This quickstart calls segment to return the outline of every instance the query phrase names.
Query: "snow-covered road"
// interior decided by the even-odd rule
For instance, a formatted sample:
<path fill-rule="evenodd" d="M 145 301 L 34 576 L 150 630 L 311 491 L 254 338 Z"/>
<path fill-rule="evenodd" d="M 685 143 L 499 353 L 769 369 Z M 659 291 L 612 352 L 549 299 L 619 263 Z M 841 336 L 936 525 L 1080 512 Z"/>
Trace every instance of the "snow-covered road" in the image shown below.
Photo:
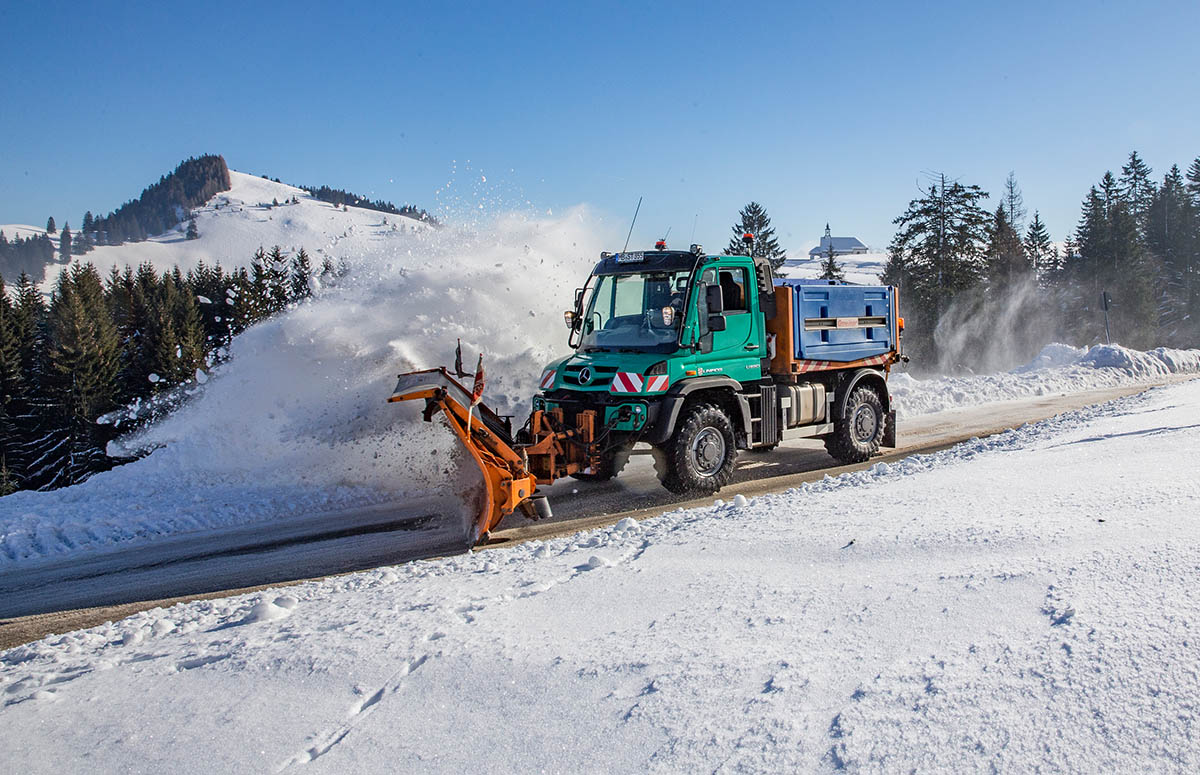
<path fill-rule="evenodd" d="M 770 495 L 497 551 L 381 569 L 269 593 L 182 605 L 10 650 L 0 656 L 0 748 L 7 771 L 469 771 L 980 771 L 1194 771 L 1200 766 L 1195 581 L 1200 564 L 1200 382 L 1190 381 L 922 456 Z"/>

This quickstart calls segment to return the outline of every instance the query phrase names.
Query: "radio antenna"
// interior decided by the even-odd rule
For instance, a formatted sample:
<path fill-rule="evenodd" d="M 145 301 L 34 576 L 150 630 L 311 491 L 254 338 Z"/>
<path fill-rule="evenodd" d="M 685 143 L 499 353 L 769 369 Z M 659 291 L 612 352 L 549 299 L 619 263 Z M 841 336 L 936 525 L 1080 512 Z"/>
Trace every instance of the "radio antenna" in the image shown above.
<path fill-rule="evenodd" d="M 694 243 L 694 239 L 696 227 L 698 222 L 698 212 L 694 217 L 693 229 L 689 241 L 690 243 Z"/>
<path fill-rule="evenodd" d="M 628 246 L 635 223 L 636 225 L 636 220 L 640 211 L 640 206 L 642 202 L 642 197 L 639 197 L 639 199 L 627 237 L 627 239 L 622 251 L 623 254 Z"/>

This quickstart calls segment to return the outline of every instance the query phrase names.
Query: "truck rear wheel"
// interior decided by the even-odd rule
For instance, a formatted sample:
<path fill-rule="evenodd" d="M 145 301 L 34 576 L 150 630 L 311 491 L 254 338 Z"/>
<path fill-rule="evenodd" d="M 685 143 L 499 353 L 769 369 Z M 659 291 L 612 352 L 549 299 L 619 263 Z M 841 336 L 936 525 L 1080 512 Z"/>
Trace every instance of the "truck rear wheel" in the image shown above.
<path fill-rule="evenodd" d="M 666 489 L 677 494 L 713 494 L 727 484 L 732 478 L 737 450 L 732 424 L 726 414 L 718 406 L 711 404 L 697 404 L 692 406 L 680 420 L 672 437 L 656 451 L 656 468 L 660 481 Z"/>
<path fill-rule="evenodd" d="M 884 434 L 886 420 L 880 397 L 872 387 L 859 386 L 849 395 L 843 415 L 835 420 L 835 431 L 824 439 L 826 450 L 835 458 L 846 463 L 864 462 L 877 452 Z"/>

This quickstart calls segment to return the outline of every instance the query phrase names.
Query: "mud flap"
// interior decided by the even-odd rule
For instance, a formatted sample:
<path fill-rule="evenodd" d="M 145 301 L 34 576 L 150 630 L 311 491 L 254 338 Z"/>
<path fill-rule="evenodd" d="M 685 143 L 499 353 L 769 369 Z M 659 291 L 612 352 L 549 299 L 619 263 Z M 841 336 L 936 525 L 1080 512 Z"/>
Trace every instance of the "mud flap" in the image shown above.
<path fill-rule="evenodd" d="M 890 410 L 887 414 L 885 425 L 883 438 L 880 446 L 894 449 L 897 445 L 897 415 L 896 410 Z"/>

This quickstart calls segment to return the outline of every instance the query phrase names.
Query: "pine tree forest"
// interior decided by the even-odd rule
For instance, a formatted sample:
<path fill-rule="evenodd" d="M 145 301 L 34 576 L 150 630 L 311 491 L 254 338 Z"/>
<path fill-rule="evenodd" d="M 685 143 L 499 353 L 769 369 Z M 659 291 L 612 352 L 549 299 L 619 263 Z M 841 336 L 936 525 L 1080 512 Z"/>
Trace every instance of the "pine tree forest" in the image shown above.
<path fill-rule="evenodd" d="M 1200 346 L 1200 157 L 1184 172 L 1175 164 L 1156 182 L 1152 171 L 1135 150 L 1116 175 L 1107 171 L 1083 198 L 1079 223 L 1056 243 L 1036 208 L 1030 219 L 1014 174 L 1005 181 L 996 209 L 990 212 L 982 206 L 988 195 L 982 188 L 937 176 L 894 222 L 897 228 L 882 281 L 900 287 L 906 351 L 918 371 L 948 373 L 1010 368 L 1031 359 L 1041 346 L 1056 340 L 1084 347 L 1108 341 L 1139 349 Z M 1104 292 L 1111 301 L 1105 310 Z"/>
<path fill-rule="evenodd" d="M 101 275 L 93 264 L 77 262 L 61 270 L 48 301 L 26 271 L 9 286 L 0 275 L 0 495 L 22 489 L 44 490 L 74 484 L 125 461 L 106 456 L 107 442 L 174 408 L 227 354 L 232 338 L 247 327 L 308 298 L 315 270 L 303 248 L 292 255 L 276 247 L 255 252 L 248 269 L 227 270 L 202 263 L 184 275 L 178 268 L 161 274 L 148 264 Z M 325 283 L 336 281 L 339 270 L 328 260 L 319 273 Z"/>

